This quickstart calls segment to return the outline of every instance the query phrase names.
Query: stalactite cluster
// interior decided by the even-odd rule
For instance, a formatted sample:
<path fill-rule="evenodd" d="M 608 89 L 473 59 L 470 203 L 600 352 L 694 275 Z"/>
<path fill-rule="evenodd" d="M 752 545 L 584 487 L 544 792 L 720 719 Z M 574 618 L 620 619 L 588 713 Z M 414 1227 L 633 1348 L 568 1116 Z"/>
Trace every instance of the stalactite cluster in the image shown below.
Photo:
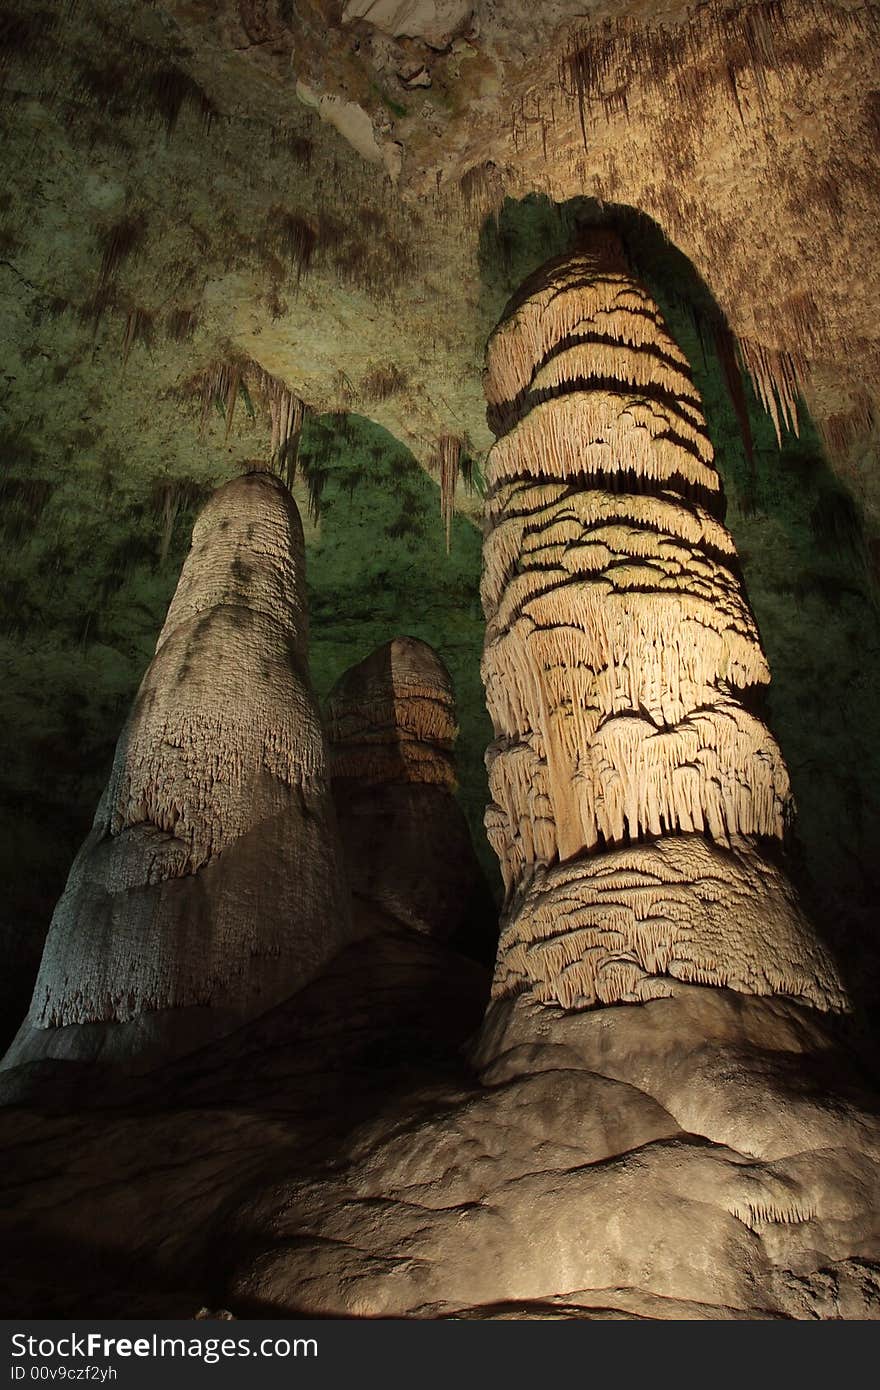
<path fill-rule="evenodd" d="M 487 216 L 498 216 L 504 201 L 505 191 L 503 172 L 491 161 L 473 166 L 462 175 L 459 181 L 459 190 L 464 210 L 469 218 L 482 222 Z"/>
<path fill-rule="evenodd" d="M 743 363 L 750 375 L 760 402 L 772 419 L 778 443 L 781 447 L 783 426 L 799 434 L 797 399 L 802 390 L 806 375 L 806 362 L 801 355 L 766 348 L 741 337 L 737 342 Z"/>
<path fill-rule="evenodd" d="M 149 347 L 152 341 L 154 332 L 154 317 L 149 311 L 137 307 L 129 311 L 126 321 L 126 325 L 123 339 L 122 356 L 123 366 L 127 362 L 133 347 L 137 342 Z"/>
<path fill-rule="evenodd" d="M 372 368 L 360 382 L 359 395 L 367 402 L 382 402 L 403 391 L 407 385 L 407 377 L 394 362 Z"/>
<path fill-rule="evenodd" d="M 266 373 L 262 373 L 259 382 L 260 393 L 263 399 L 268 401 L 272 427 L 270 447 L 270 462 L 290 488 L 295 478 L 298 452 L 305 410 L 304 403 L 282 383 Z"/>
<path fill-rule="evenodd" d="M 620 134 L 612 149 L 598 155 L 597 191 L 604 201 L 637 201 L 656 216 L 668 234 L 700 247 L 707 265 L 730 254 L 732 230 L 696 189 L 704 159 L 713 158 L 700 137 L 709 116 L 714 130 L 727 128 L 734 145 L 766 162 L 761 195 L 816 211 L 822 242 L 833 252 L 850 214 L 874 218 L 877 184 L 871 167 L 875 145 L 872 96 L 865 94 L 863 121 L 830 129 L 830 147 L 820 138 L 807 157 L 815 175 L 772 157 L 780 134 L 779 112 L 798 90 L 802 92 L 853 48 L 869 52 L 880 36 L 880 8 L 875 4 L 839 5 L 830 0 L 763 0 L 745 5 L 713 0 L 680 20 L 652 21 L 636 14 L 575 25 L 559 57 L 559 81 L 588 151 L 607 134 L 607 124 L 616 121 Z M 774 303 L 772 316 L 755 306 L 758 322 L 740 342 L 740 356 L 779 435 L 783 426 L 797 430 L 796 401 L 820 339 L 825 351 L 840 349 L 840 329 L 829 309 L 829 296 L 816 298 L 809 283 Z M 621 168 L 636 152 L 625 144 L 627 124 L 649 132 L 652 166 L 637 192 Z M 519 140 L 526 139 L 548 105 L 543 87 L 519 102 Z M 795 274 L 789 249 L 781 242 L 772 246 L 773 268 L 783 283 Z M 549 123 L 554 127 L 567 105 L 557 100 Z M 741 291 L 731 284 L 729 310 L 736 308 Z M 864 343 L 845 343 L 845 350 L 861 354 Z M 798 126 L 809 127 L 809 114 L 802 114 Z M 846 130 L 849 142 L 841 148 L 840 137 Z M 814 267 L 821 277 L 821 258 Z"/>
<path fill-rule="evenodd" d="M 868 4 L 853 12 L 827 0 L 811 0 L 808 17 L 812 25 L 806 34 L 798 33 L 804 7 L 786 0 L 764 0 L 746 5 L 715 0 L 692 13 L 684 23 L 646 26 L 640 17 L 624 16 L 577 28 L 570 37 L 560 61 L 560 79 L 564 89 L 578 100 L 583 126 L 590 108 L 601 106 L 606 114 L 627 110 L 629 92 L 639 82 L 654 86 L 670 83 L 670 96 L 693 103 L 720 77 L 728 84 L 734 101 L 738 101 L 737 79 L 748 74 L 760 94 L 781 73 L 807 78 L 822 66 L 832 34 L 855 22 L 866 35 L 877 33 L 878 17 L 876 6 Z"/>
<path fill-rule="evenodd" d="M 225 438 L 229 437 L 238 400 L 242 396 L 252 416 L 254 398 L 267 409 L 271 424 L 271 431 L 268 455 L 269 466 L 291 487 L 296 475 L 299 445 L 305 410 L 304 403 L 280 381 L 248 358 L 230 355 L 203 369 L 183 383 L 177 393 L 184 399 L 197 401 L 200 413 L 200 430 L 204 431 L 213 408 L 219 409 L 225 420 Z"/>
<path fill-rule="evenodd" d="M 264 253 L 276 253 L 294 266 L 297 285 L 303 274 L 308 271 L 317 245 L 317 233 L 311 223 L 297 211 L 277 206 L 270 209 L 267 215 L 262 241 Z"/>
<path fill-rule="evenodd" d="M 487 620 L 483 673 L 496 739 L 487 756 L 491 797 L 486 829 L 500 860 L 509 899 L 495 992 L 528 987 L 569 1007 L 667 992 L 669 975 L 756 991 L 788 990 L 827 1005 L 840 995 L 781 877 L 761 859 L 756 841 L 781 841 L 792 810 L 787 772 L 774 738 L 755 711 L 751 691 L 769 680 L 769 670 L 740 581 L 732 539 L 718 518 L 720 486 L 699 399 L 684 356 L 669 337 L 655 303 L 629 273 L 614 235 L 600 231 L 577 253 L 549 265 L 528 283 L 490 339 L 485 379 L 491 419 L 502 433 L 490 453 L 482 594 Z M 599 851 L 657 842 L 660 849 L 631 849 L 629 859 Z M 674 881 L 694 911 L 675 908 Z M 777 936 L 765 952 L 761 939 L 769 922 Z M 730 915 L 727 937 L 718 926 Z"/>

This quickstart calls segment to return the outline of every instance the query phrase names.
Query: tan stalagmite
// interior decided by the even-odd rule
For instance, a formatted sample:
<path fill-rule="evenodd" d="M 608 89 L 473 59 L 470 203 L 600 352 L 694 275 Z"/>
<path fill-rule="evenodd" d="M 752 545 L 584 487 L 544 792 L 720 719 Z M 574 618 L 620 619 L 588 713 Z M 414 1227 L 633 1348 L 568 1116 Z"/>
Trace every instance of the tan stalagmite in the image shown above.
<path fill-rule="evenodd" d="M 455 776 L 452 749 L 457 732 L 453 686 L 448 672 L 430 645 L 411 637 L 397 637 L 376 650 L 341 676 L 328 697 L 328 732 L 333 780 L 355 779 L 362 785 L 390 782 L 419 782 L 454 788 Z"/>
<path fill-rule="evenodd" d="M 217 491 L 196 522 L 190 551 L 156 648 L 119 741 L 108 786 L 53 917 L 28 1018 L 5 1060 L 7 1066 L 46 1055 L 148 1061 L 182 1050 L 276 1004 L 309 980 L 350 936 L 347 895 L 340 863 L 320 718 L 309 681 L 303 535 L 297 508 L 281 481 L 259 472 L 230 482 Z"/>
<path fill-rule="evenodd" d="M 490 921 L 494 915 L 473 850 L 465 817 L 453 794 L 456 783 L 453 749 L 457 732 L 453 684 L 444 663 L 427 643 L 411 637 L 396 637 L 340 676 L 328 700 L 328 732 L 331 770 L 341 838 L 357 912 L 364 902 L 395 923 L 491 959 L 494 944 L 480 915 Z"/>
<path fill-rule="evenodd" d="M 755 709 L 753 693 L 771 677 L 741 582 L 732 539 L 719 519 L 721 487 L 699 397 L 684 356 L 668 335 L 656 304 L 629 272 L 620 242 L 603 229 L 572 254 L 546 266 L 517 295 L 489 342 L 485 380 L 490 422 L 500 435 L 489 456 L 482 596 L 487 620 L 483 673 L 496 738 L 487 755 L 491 797 L 486 830 L 500 859 L 507 895 L 494 987 L 496 1000 L 523 992 L 567 1008 L 663 997 L 676 979 L 759 994 L 786 993 L 824 1009 L 844 1006 L 842 989 L 769 848 L 781 842 L 793 812 L 788 775 L 776 742 Z"/>

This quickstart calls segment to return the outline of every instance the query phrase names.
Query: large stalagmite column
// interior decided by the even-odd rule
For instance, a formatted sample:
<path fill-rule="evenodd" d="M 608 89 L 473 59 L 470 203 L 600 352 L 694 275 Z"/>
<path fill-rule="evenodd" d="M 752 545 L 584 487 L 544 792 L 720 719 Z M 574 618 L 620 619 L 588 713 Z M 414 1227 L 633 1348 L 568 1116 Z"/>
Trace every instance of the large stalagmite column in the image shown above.
<path fill-rule="evenodd" d="M 490 422 L 498 438 L 489 456 L 483 594 L 487 623 L 483 672 L 496 739 L 487 756 L 492 800 L 485 821 L 504 873 L 507 899 L 494 984 L 496 999 L 522 993 L 568 1008 L 667 996 L 675 979 L 726 986 L 753 994 L 785 993 L 826 1009 L 843 1005 L 840 985 L 776 860 L 791 810 L 789 780 L 778 746 L 754 708 L 753 690 L 769 680 L 768 667 L 740 580 L 732 537 L 719 520 L 721 488 L 702 411 L 685 357 L 668 334 L 656 304 L 631 275 L 616 237 L 601 230 L 579 251 L 544 268 L 520 292 L 489 341 L 486 380 Z"/>
<path fill-rule="evenodd" d="M 261 472 L 227 483 L 207 503 L 194 528 L 192 546 L 149 667 L 117 746 L 111 778 L 52 921 L 28 1017 L 4 1065 L 50 1056 L 156 1060 L 223 1032 L 278 1002 L 309 980 L 349 936 L 348 902 L 340 871 L 321 724 L 309 681 L 303 536 L 296 506 L 278 478 Z"/>

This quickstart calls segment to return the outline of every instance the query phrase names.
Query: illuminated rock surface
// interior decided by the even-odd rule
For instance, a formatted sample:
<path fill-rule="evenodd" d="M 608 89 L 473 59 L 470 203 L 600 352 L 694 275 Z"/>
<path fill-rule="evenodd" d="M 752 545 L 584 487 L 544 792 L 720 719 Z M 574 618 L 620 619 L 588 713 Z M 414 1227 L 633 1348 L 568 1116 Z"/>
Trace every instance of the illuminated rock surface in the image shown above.
<path fill-rule="evenodd" d="M 502 436 L 487 458 L 487 532 L 482 590 L 487 620 L 483 672 L 496 739 L 488 754 L 490 793 L 486 830 L 502 864 L 507 899 L 493 993 L 500 998 L 526 991 L 567 1008 L 669 995 L 671 979 L 791 995 L 824 1009 L 844 1004 L 835 970 L 761 842 L 780 842 L 792 814 L 788 775 L 777 743 L 746 701 L 770 673 L 739 577 L 732 538 L 716 518 L 721 487 L 698 395 L 654 302 L 628 271 L 619 239 L 603 231 L 586 240 L 583 250 L 542 270 L 521 292 L 488 342 L 486 394 Z"/>
<path fill-rule="evenodd" d="M 296 995 L 209 1049 L 118 1089 L 92 1068 L 45 1068 L 31 1083 L 30 1098 L 46 1113 L 6 1110 L 6 1182 L 16 1188 L 17 1208 L 4 1233 L 17 1269 L 5 1299 L 10 1312 L 190 1314 L 205 1306 L 267 1315 L 510 1318 L 859 1318 L 880 1316 L 880 1127 L 865 1074 L 828 1015 L 845 1003 L 832 969 L 779 869 L 771 868 L 755 834 L 729 831 L 724 794 L 720 841 L 674 823 L 659 837 L 635 818 L 633 844 L 599 851 L 587 834 L 563 864 L 528 840 L 507 866 L 512 888 L 490 1004 L 482 1019 L 489 983 L 481 968 L 435 939 L 435 924 L 384 906 L 370 884 L 357 909 L 366 936 L 342 950 Z M 430 647 L 398 638 L 346 674 L 329 702 L 338 798 L 395 785 L 447 794 L 453 724 L 449 681 Z M 717 660 L 690 652 L 683 634 L 644 700 L 675 709 L 694 684 L 717 700 Z M 530 693 L 565 695 L 566 671 L 521 660 L 507 694 L 523 712 Z M 711 523 L 676 497 L 663 496 L 664 533 L 697 550 Z M 728 582 L 743 668 L 767 675 L 743 598 Z M 513 778 L 503 779 L 512 794 L 498 841 L 503 856 L 523 819 Z M 635 552 L 649 512 L 632 505 L 626 553 Z M 74 1291 L 58 1273 L 60 1252 L 84 1267 Z M 145 1149 L 175 1152 L 175 1170 L 144 1165 Z M 745 762 L 737 816 L 756 815 Z M 780 799 L 787 797 L 783 766 L 763 731 Z M 552 835 L 566 828 L 550 785 L 546 800 Z M 493 646 L 505 632 L 490 611 L 486 666 L 491 676 Z M 732 549 L 718 529 L 715 550 L 728 570 Z M 61 1142 L 68 1160 L 60 1176 L 51 1156 Z M 636 660 L 619 698 L 642 679 Z M 150 1292 L 143 1288 L 143 1251 L 150 1256 Z M 7 1076 L 7 1098 L 18 1096 L 15 1071 Z M 628 648 L 651 662 L 654 648 Z M 707 803 L 698 786 L 690 811 Z M 142 1252 L 133 1278 L 130 1251 Z"/>
<path fill-rule="evenodd" d="M 28 1019 L 6 1058 L 5 1066 L 49 1056 L 150 1061 L 189 1047 L 270 1007 L 309 980 L 350 935 L 348 900 L 340 867 L 321 724 L 308 676 L 304 559 L 300 517 L 284 486 L 269 474 L 252 474 L 221 487 L 195 524 L 192 547 L 147 672 L 119 741 L 111 778 L 52 921 Z"/>
<path fill-rule="evenodd" d="M 50 917 L 109 774 L 117 735 L 153 654 L 199 507 L 225 482 L 270 463 L 290 481 L 305 522 L 314 688 L 322 701 L 343 672 L 400 632 L 429 642 L 455 679 L 458 777 L 475 850 L 485 857 L 478 521 L 485 514 L 491 701 L 518 744 L 493 750 L 491 832 L 510 884 L 496 981 L 445 937 L 466 870 L 437 822 L 405 823 L 424 868 L 387 897 L 396 833 L 367 837 L 369 891 L 353 898 L 359 940 L 342 944 L 333 890 L 321 908 L 328 956 L 304 984 L 281 879 L 289 838 L 270 856 L 266 806 L 300 828 L 283 738 L 265 766 L 258 705 L 243 723 L 248 807 L 206 776 L 206 806 L 191 814 L 178 796 L 183 753 L 139 735 L 137 760 L 100 811 L 136 849 L 134 901 L 170 908 L 225 865 L 234 894 L 259 863 L 258 889 L 283 911 L 213 910 L 219 956 L 176 929 L 127 956 L 145 919 L 106 903 L 74 956 L 53 931 L 48 1008 L 69 1019 L 188 999 L 122 1021 L 25 1030 L 22 1056 L 51 1034 L 64 1056 L 0 1073 L 0 1186 L 3 1311 L 12 1316 L 309 1312 L 476 1317 L 873 1318 L 878 1315 L 877 1020 L 849 1022 L 840 1003 L 880 1000 L 876 937 L 880 811 L 880 554 L 877 6 L 849 0 L 650 5 L 430 0 L 215 0 L 11 1 L 0 16 L 0 293 L 2 346 L 0 908 L 1 1012 L 10 1036 L 27 1009 Z M 596 223 L 618 229 L 649 298 L 596 283 L 517 333 L 500 332 L 487 416 L 480 375 L 486 341 L 511 295 Z M 248 685 L 299 713 L 296 680 L 277 681 L 279 650 L 258 600 Z M 118 1078 L 87 1059 L 114 1036 L 141 1059 L 207 1042 L 153 1074 Z M 353 784 L 339 806 L 450 797 L 438 782 Z M 546 693 L 553 767 L 533 725 L 537 688 L 521 679 L 526 611 Z M 64 914 L 120 872 L 87 849 L 63 899 Z M 807 926 L 777 846 L 784 827 L 811 924 Z M 279 951 L 234 975 L 255 929 Z M 563 594 L 578 595 L 570 645 L 558 641 Z M 569 739 L 563 668 L 583 727 Z M 173 666 L 185 617 L 155 659 Z M 493 496 L 484 500 L 486 455 L 495 433 Z M 156 834 L 124 823 L 129 812 L 156 816 Z M 232 674 L 217 662 L 205 683 L 220 693 Z M 554 476 L 528 476 L 539 448 Z M 626 459 L 627 487 L 603 486 Z"/>

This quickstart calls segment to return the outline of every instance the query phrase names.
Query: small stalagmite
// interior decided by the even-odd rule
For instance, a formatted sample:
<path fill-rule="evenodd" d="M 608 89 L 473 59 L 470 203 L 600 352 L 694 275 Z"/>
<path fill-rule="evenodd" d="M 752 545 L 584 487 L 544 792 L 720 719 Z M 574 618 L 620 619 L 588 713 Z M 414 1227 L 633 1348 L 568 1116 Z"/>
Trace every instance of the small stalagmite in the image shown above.
<path fill-rule="evenodd" d="M 3 1063 L 7 1067 L 42 1058 L 91 1058 L 145 1066 L 214 1038 L 281 1001 L 307 982 L 350 937 L 348 899 L 340 861 L 321 722 L 309 680 L 303 534 L 299 514 L 285 486 L 272 474 L 254 473 L 226 484 L 215 493 L 195 523 L 192 544 L 154 654 L 119 740 L 110 779 L 52 920 L 28 1016 Z"/>
<path fill-rule="evenodd" d="M 777 852 L 793 812 L 788 776 L 778 745 L 755 708 L 754 690 L 769 681 L 769 670 L 738 572 L 733 541 L 720 520 L 721 486 L 700 402 L 686 359 L 669 335 L 657 306 L 630 272 L 619 239 L 604 229 L 585 239 L 579 250 L 544 267 L 515 297 L 489 342 L 485 380 L 490 422 L 498 437 L 489 457 L 482 596 L 487 620 L 483 673 L 496 738 L 487 755 L 491 799 L 486 818 L 488 835 L 500 859 L 507 895 L 494 987 L 496 1000 L 523 994 L 570 1009 L 668 996 L 674 980 L 727 986 L 750 994 L 788 994 L 825 1010 L 844 1005 L 840 984 L 778 865 Z"/>
<path fill-rule="evenodd" d="M 413 637 L 397 637 L 381 646 L 341 676 L 328 698 L 328 734 L 333 782 L 356 782 L 363 786 L 397 783 L 421 783 L 452 789 L 456 784 L 453 749 L 457 733 L 454 692 L 450 675 L 437 654 L 427 643 Z"/>
<path fill-rule="evenodd" d="M 327 702 L 330 762 L 340 833 L 355 901 L 370 904 L 401 925 L 450 943 L 479 958 L 491 959 L 495 943 L 491 900 L 473 850 L 465 817 L 453 794 L 456 783 L 453 749 L 457 730 L 452 678 L 435 651 L 427 643 L 411 637 L 396 637 L 343 674 L 334 687 Z"/>

